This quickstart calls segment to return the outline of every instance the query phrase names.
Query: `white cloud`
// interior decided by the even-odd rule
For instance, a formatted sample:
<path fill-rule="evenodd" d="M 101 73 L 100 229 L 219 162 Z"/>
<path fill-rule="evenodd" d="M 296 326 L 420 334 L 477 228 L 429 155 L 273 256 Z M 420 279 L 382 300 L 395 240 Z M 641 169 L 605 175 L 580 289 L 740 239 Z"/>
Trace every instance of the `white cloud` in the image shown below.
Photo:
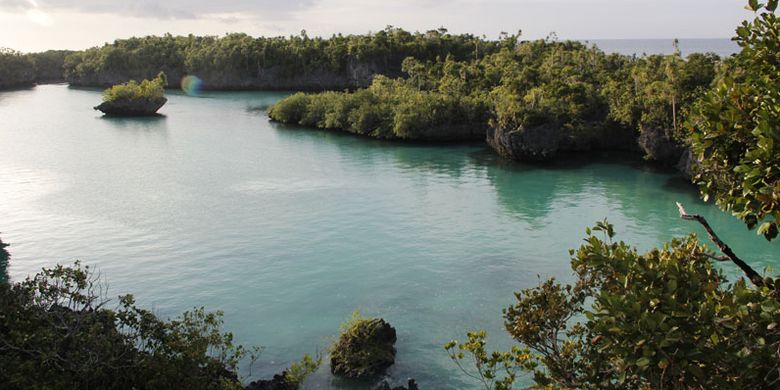
<path fill-rule="evenodd" d="M 53 24 L 53 20 L 51 16 L 44 12 L 40 10 L 35 8 L 31 8 L 26 11 L 26 14 L 29 20 L 39 25 L 44 26 L 49 26 Z"/>

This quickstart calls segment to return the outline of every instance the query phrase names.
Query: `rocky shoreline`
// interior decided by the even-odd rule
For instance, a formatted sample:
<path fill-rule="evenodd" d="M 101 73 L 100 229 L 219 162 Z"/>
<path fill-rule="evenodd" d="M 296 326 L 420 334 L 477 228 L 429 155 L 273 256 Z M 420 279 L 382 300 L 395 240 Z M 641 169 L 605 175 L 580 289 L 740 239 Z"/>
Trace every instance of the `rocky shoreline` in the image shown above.
<path fill-rule="evenodd" d="M 559 124 L 548 123 L 533 127 L 513 129 L 491 128 L 486 133 L 486 143 L 500 156 L 507 159 L 524 162 L 543 162 L 553 160 L 559 153 L 597 151 L 618 151 L 642 154 L 645 159 L 663 166 L 677 168 L 687 179 L 692 177 L 695 160 L 690 150 L 669 137 L 667 130 L 649 127 L 640 128 L 639 134 L 615 127 L 605 126 L 601 128 L 591 127 L 585 131 L 574 133 L 565 131 Z"/>
<path fill-rule="evenodd" d="M 255 73 L 251 75 L 211 71 L 196 72 L 192 74 L 196 76 L 203 81 L 202 89 L 209 90 L 237 91 L 244 90 L 287 91 L 302 91 L 313 92 L 329 90 L 352 90 L 369 86 L 375 75 L 380 74 L 395 77 L 402 75 L 398 71 L 374 62 L 363 62 L 352 59 L 346 65 L 346 69 L 336 72 L 324 69 L 291 75 L 285 74 L 288 72 L 284 67 L 278 66 L 257 69 Z M 66 77 L 66 81 L 72 86 L 83 87 L 97 87 L 104 88 L 133 79 L 146 79 L 155 76 L 148 74 L 135 74 L 115 72 L 101 72 L 80 76 L 71 74 Z M 181 69 L 161 69 L 168 77 L 167 88 L 179 88 L 182 79 L 190 74 Z"/>
<path fill-rule="evenodd" d="M 98 110 L 109 116 L 148 116 L 157 115 L 157 111 L 167 102 L 167 98 L 161 97 L 162 98 L 146 99 L 118 100 L 116 101 L 104 102 L 93 109 Z"/>

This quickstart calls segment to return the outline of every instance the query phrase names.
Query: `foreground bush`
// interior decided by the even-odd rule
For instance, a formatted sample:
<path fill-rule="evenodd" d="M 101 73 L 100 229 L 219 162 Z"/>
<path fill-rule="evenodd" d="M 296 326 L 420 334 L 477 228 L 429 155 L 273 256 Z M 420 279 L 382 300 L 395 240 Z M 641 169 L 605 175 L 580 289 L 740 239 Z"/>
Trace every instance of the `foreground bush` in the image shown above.
<path fill-rule="evenodd" d="M 132 295 L 122 296 L 116 309 L 107 308 L 108 302 L 101 294 L 101 285 L 88 268 L 77 263 L 74 267 L 56 266 L 18 283 L 0 285 L 0 383 L 9 388 L 137 388 L 240 389 L 241 385 L 236 375 L 240 359 L 247 357 L 254 359 L 258 350 L 234 345 L 232 334 L 220 332 L 222 312 L 209 313 L 200 308 L 189 311 L 172 320 L 159 319 L 153 312 L 136 307 Z"/>
<path fill-rule="evenodd" d="M 671 241 L 662 249 L 655 249 L 643 254 L 624 242 L 614 242 L 612 225 L 602 222 L 588 232 L 584 246 L 573 252 L 572 267 L 578 278 L 576 283 L 567 286 L 551 280 L 516 294 L 517 303 L 504 311 L 505 328 L 520 345 L 508 352 L 488 353 L 485 348 L 485 332 L 471 332 L 466 343 L 451 342 L 445 346 L 453 359 L 460 362 L 467 356 L 475 357 L 477 364 L 471 375 L 482 380 L 486 388 L 509 389 L 520 372 L 532 373 L 535 384 L 542 387 L 602 389 L 613 388 L 705 388 L 709 389 L 754 388 L 776 388 L 780 383 L 780 304 L 775 286 L 751 287 L 742 278 L 731 284 L 711 263 L 712 254 L 692 236 Z"/>

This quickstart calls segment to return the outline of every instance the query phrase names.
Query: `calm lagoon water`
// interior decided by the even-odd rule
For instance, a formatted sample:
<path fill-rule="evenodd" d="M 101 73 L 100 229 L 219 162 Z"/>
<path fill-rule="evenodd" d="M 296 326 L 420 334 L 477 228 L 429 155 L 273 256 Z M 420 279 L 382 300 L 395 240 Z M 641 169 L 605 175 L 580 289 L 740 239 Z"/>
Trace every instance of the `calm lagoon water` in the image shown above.
<path fill-rule="evenodd" d="M 424 389 L 476 388 L 449 360 L 441 345 L 471 329 L 487 328 L 495 345 L 509 345 L 501 326 L 501 309 L 513 301 L 513 291 L 537 285 L 540 277 L 570 278 L 568 249 L 579 246 L 586 227 L 605 217 L 615 224 L 619 237 L 646 249 L 692 231 L 704 235 L 697 225 L 679 220 L 674 202 L 682 201 L 691 212 L 704 214 L 732 248 L 758 268 L 777 263 L 774 248 L 729 216 L 699 201 L 692 188 L 675 175 L 611 156 L 589 162 L 576 160 L 545 167 L 502 163 L 482 145 L 457 146 L 407 145 L 270 124 L 264 110 L 284 94 L 259 92 L 208 93 L 198 98 L 173 94 L 158 119 L 105 119 L 90 108 L 100 101 L 100 91 L 70 89 L 60 84 L 0 93 L 0 230 L 12 253 L 7 275 L 17 281 L 45 266 L 80 260 L 97 268 L 110 285 L 110 296 L 130 292 L 162 316 L 172 316 L 196 305 L 225 312 L 225 328 L 235 333 L 238 342 L 266 346 L 249 378 L 269 377 L 306 352 L 322 351 L 355 308 L 367 315 L 384 317 L 398 329 L 397 361 L 388 374 L 395 384 L 414 376 Z M 365 384 L 346 384 L 330 377 L 325 366 L 307 384 L 307 388 L 365 388 Z"/>

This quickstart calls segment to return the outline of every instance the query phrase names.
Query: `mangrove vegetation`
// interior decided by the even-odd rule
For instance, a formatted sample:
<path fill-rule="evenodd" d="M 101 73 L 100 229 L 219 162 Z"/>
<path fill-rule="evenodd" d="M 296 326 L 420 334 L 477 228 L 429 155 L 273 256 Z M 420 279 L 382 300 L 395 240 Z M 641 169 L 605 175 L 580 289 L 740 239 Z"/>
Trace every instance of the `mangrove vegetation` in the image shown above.
<path fill-rule="evenodd" d="M 559 150 L 623 149 L 634 150 L 641 148 L 647 158 L 671 165 L 677 164 L 686 146 L 687 134 L 682 125 L 694 103 L 709 87 L 721 67 L 721 60 L 714 54 L 693 54 L 684 59 L 680 54 L 647 56 L 638 58 L 615 54 L 606 54 L 597 48 L 577 42 L 550 39 L 520 42 L 517 35 L 505 39 L 499 50 L 479 58 L 462 61 L 453 56 L 438 57 L 430 62 L 408 57 L 403 63 L 404 77 L 392 78 L 377 76 L 369 87 L 352 92 L 297 93 L 271 107 L 268 115 L 276 121 L 326 129 L 335 129 L 374 137 L 410 140 L 485 140 L 501 155 L 518 160 L 540 160 L 551 158 Z"/>

